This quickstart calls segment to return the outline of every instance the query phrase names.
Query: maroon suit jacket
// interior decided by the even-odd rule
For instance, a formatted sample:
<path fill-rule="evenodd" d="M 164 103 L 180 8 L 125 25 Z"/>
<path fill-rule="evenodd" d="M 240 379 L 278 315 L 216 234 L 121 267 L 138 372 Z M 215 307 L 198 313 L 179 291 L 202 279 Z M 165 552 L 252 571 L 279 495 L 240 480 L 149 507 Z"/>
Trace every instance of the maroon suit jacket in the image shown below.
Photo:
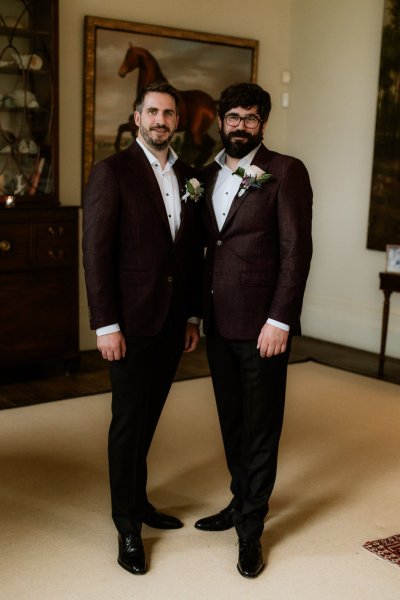
<path fill-rule="evenodd" d="M 85 192 L 83 218 L 83 257 L 91 328 L 95 329 L 118 322 L 125 335 L 153 336 L 160 330 L 171 309 L 179 325 L 189 317 L 200 315 L 199 288 L 202 254 L 202 249 L 197 240 L 200 220 L 199 205 L 189 199 L 181 204 L 181 225 L 174 242 L 171 234 L 164 202 L 152 168 L 143 151 L 137 143 L 133 143 L 129 148 L 97 163 L 92 169 Z M 173 166 L 177 177 L 180 190 L 184 194 L 185 181 L 192 176 L 192 169 L 179 160 Z"/>
<path fill-rule="evenodd" d="M 212 195 L 219 168 L 215 162 L 207 167 L 202 175 L 206 186 L 206 200 L 203 211 L 207 250 L 205 262 L 204 309 L 205 333 L 209 331 L 211 308 L 213 304 L 215 322 L 221 335 L 229 339 L 244 340 L 256 340 L 268 317 L 290 325 L 292 335 L 300 332 L 300 315 L 312 252 L 311 230 L 312 208 L 312 191 L 307 170 L 300 160 L 268 150 L 262 144 L 252 163 L 273 175 L 260 189 L 251 188 L 241 196 L 235 196 L 222 230 L 218 230 L 212 203 Z"/>

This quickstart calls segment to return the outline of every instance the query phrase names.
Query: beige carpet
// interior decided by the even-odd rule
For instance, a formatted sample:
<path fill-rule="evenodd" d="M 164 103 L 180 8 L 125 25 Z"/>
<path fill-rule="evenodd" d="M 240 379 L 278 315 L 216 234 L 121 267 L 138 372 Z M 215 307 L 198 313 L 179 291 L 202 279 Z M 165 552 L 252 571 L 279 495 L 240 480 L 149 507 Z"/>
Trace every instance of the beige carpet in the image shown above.
<path fill-rule="evenodd" d="M 400 531 L 400 450 L 399 445 L 400 387 L 312 363 L 290 365 L 288 397 L 277 483 L 262 543 L 269 566 L 257 580 L 245 580 L 236 571 L 237 549 L 234 531 L 207 534 L 193 529 L 194 520 L 222 507 L 229 500 L 228 482 L 209 378 L 174 383 L 150 456 L 150 498 L 159 508 L 176 514 L 186 522 L 183 530 L 162 532 L 143 527 L 143 533 L 151 570 L 143 577 L 132 576 L 116 564 L 116 536 L 109 514 L 106 460 L 106 440 L 109 418 L 109 394 L 73 399 L 1 412 L 0 423 L 0 600 L 267 600 L 399 600 L 400 568 L 361 548 L 364 541 L 392 536 Z"/>

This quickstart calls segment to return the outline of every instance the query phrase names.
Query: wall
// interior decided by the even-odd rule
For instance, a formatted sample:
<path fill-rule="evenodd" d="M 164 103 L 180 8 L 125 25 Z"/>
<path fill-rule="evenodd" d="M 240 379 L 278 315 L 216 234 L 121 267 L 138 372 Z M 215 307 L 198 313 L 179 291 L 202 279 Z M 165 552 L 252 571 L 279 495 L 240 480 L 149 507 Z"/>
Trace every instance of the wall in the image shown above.
<path fill-rule="evenodd" d="M 314 222 L 314 236 L 315 250 L 310 278 L 308 283 L 303 318 L 304 333 L 312 336 L 376 352 L 379 348 L 383 295 L 379 288 L 379 272 L 385 269 L 385 253 L 366 249 L 366 244 L 380 52 L 383 0 L 294 0 L 292 4 L 290 61 L 293 77 L 291 85 L 291 106 L 288 111 L 287 138 L 286 148 L 288 152 L 302 156 L 310 170 L 315 195 Z M 387 354 L 400 357 L 400 299 L 395 293 L 392 297 Z"/>
<path fill-rule="evenodd" d="M 140 4 L 127 0 L 114 0 L 112 4 L 104 0 L 60 0 L 60 77 L 61 203 L 68 204 L 80 203 L 81 177 L 81 146 L 83 55 L 83 20 L 85 14 L 257 39 L 260 41 L 258 82 L 272 93 L 273 109 L 266 136 L 266 145 L 283 152 L 292 153 L 302 158 L 310 170 L 315 194 L 315 212 L 314 227 L 315 253 L 305 300 L 303 326 L 304 334 L 376 352 L 379 347 L 382 295 L 378 289 L 378 272 L 384 268 L 384 253 L 366 250 L 366 239 L 372 158 L 383 0 L 249 0 L 244 4 L 236 0 L 204 0 L 200 3 L 189 0 L 170 0 L 168 7 L 159 0 Z M 400 357 L 400 302 L 393 298 L 387 353 Z M 81 293 L 81 349 L 95 347 L 95 337 L 88 329 L 86 302 L 82 278 Z M 290 107 L 286 109 L 280 106 L 281 93 L 286 90 L 290 91 Z M 293 79 L 289 85 L 281 84 L 281 72 L 289 68 Z"/>

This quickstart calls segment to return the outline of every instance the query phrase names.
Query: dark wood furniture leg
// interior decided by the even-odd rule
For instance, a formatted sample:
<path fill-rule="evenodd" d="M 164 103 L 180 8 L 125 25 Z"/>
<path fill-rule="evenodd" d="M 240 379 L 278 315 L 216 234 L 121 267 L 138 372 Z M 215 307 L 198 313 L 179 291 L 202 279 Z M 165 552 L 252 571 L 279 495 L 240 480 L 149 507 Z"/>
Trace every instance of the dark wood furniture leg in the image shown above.
<path fill-rule="evenodd" d="M 384 372 L 385 352 L 387 335 L 389 315 L 391 290 L 383 289 L 384 295 L 383 313 L 382 322 L 381 345 L 380 351 L 379 362 L 378 376 L 383 377 Z"/>

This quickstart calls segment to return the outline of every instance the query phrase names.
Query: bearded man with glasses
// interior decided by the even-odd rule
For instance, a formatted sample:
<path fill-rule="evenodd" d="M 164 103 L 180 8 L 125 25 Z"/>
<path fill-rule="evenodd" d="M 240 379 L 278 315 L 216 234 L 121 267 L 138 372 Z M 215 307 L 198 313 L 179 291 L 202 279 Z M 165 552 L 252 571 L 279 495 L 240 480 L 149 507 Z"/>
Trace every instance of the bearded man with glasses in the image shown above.
<path fill-rule="evenodd" d="M 227 462 L 231 477 L 232 501 L 221 512 L 197 521 L 195 527 L 203 531 L 220 531 L 235 527 L 239 540 L 238 570 L 245 577 L 256 577 L 265 566 L 260 541 L 276 476 L 278 449 L 283 419 L 287 369 L 292 336 L 300 333 L 300 315 L 312 252 L 311 230 L 312 208 L 312 191 L 307 170 L 300 160 L 267 149 L 263 142 L 263 135 L 271 107 L 270 94 L 255 83 L 234 84 L 223 91 L 219 102 L 218 121 L 224 148 L 201 175 L 206 187 L 203 219 L 206 232 L 206 243 L 204 299 L 204 326 L 207 350 Z"/>

